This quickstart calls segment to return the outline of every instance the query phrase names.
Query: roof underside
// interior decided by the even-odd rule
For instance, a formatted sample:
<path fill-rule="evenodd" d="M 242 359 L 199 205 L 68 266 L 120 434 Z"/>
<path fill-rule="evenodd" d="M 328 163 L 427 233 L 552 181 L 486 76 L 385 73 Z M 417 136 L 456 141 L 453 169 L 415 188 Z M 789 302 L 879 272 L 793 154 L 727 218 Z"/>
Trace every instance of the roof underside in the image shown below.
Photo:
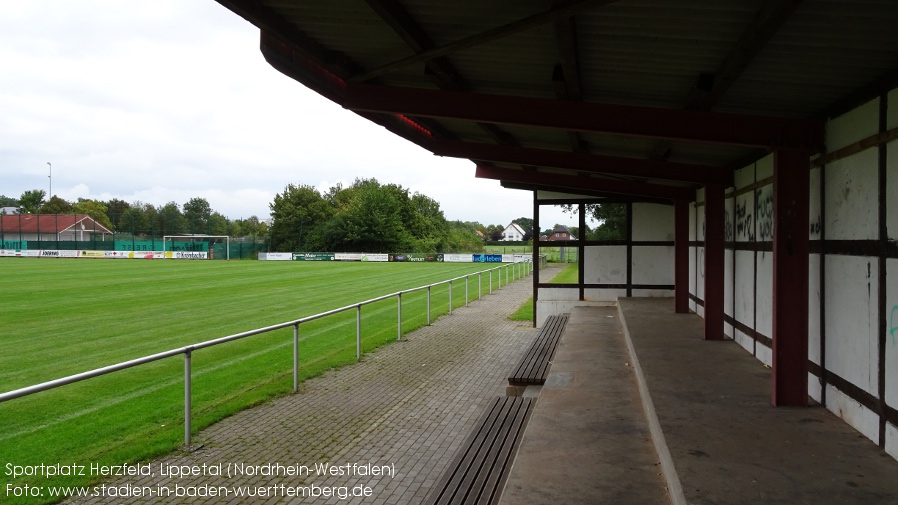
<path fill-rule="evenodd" d="M 573 0 L 569 1 L 473 0 L 330 0 L 326 2 L 297 2 L 285 0 L 217 0 L 261 29 L 261 51 L 272 66 L 337 103 L 440 155 L 471 159 L 478 165 L 477 176 L 502 180 L 509 187 L 642 198 L 691 199 L 695 188 L 705 184 L 731 185 L 733 170 L 773 150 L 794 147 L 812 154 L 823 151 L 823 120 L 898 86 L 898 3 L 893 0 L 731 0 L 723 3 L 698 0 Z"/>

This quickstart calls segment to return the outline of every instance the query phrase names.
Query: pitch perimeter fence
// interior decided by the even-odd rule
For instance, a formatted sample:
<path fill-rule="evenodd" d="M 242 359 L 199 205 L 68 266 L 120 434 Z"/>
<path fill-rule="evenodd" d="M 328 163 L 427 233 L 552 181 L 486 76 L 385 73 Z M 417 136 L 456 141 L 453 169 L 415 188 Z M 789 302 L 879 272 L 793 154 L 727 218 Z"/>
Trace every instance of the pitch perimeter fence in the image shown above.
<path fill-rule="evenodd" d="M 185 446 L 191 446 L 192 422 L 192 355 L 194 351 L 273 331 L 293 327 L 293 393 L 299 392 L 299 334 L 301 324 L 350 311 L 356 311 L 356 359 L 360 360 L 362 356 L 362 307 L 393 298 L 397 299 L 397 341 L 402 339 L 402 295 L 426 290 L 426 315 L 427 325 L 431 325 L 431 289 L 438 286 L 448 285 L 449 305 L 449 316 L 453 311 L 453 284 L 464 280 L 465 307 L 469 302 L 469 287 L 472 277 L 477 277 L 478 300 L 483 294 L 483 275 L 488 273 L 488 292 L 492 295 L 494 271 L 497 277 L 498 288 L 502 287 L 503 272 L 505 285 L 532 273 L 533 265 L 531 261 L 520 261 L 426 285 L 396 292 L 316 314 L 269 326 L 226 336 L 122 362 L 81 373 L 22 388 L 0 394 L 0 403 L 97 377 L 177 356 L 183 354 L 184 366 L 184 434 Z"/>

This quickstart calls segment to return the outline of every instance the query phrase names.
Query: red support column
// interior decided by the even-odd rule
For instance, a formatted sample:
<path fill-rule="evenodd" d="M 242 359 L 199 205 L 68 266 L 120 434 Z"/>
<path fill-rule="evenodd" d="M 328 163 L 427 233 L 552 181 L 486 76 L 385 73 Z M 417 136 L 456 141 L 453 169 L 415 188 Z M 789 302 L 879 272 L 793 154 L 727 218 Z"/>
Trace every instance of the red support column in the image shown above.
<path fill-rule="evenodd" d="M 724 189 L 722 185 L 710 184 L 705 187 L 705 226 L 704 249 L 704 340 L 722 340 L 724 336 L 724 272 L 725 258 L 724 254 L 725 228 Z"/>
<path fill-rule="evenodd" d="M 776 406 L 808 406 L 808 284 L 809 252 L 809 154 L 802 150 L 779 149 L 774 154 L 774 219 L 773 242 L 773 323 L 772 327 L 773 355 L 772 403 Z"/>
<path fill-rule="evenodd" d="M 689 313 L 689 206 L 689 202 L 678 200 L 675 203 L 675 275 L 674 279 L 675 289 L 675 312 L 680 313 Z"/>

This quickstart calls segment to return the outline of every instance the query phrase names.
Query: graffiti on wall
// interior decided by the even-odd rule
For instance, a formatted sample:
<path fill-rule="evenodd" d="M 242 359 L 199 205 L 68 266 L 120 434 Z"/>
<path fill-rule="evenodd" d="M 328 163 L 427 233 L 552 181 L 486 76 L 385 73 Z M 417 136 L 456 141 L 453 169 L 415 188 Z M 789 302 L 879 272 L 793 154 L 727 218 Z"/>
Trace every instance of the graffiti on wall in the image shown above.
<path fill-rule="evenodd" d="M 748 200 L 744 200 L 741 202 L 736 201 L 736 211 L 735 232 L 737 237 L 750 241 L 755 241 L 755 233 L 754 226 L 753 209 L 750 209 L 748 205 Z"/>
<path fill-rule="evenodd" d="M 769 241 L 773 239 L 774 219 L 774 213 L 773 190 L 772 186 L 765 186 L 767 187 L 757 189 L 755 195 L 756 199 L 758 236 L 761 241 Z"/>
<path fill-rule="evenodd" d="M 819 235 L 822 229 L 821 222 L 821 217 L 819 213 L 814 220 L 812 217 L 810 224 L 810 233 L 813 235 Z"/>

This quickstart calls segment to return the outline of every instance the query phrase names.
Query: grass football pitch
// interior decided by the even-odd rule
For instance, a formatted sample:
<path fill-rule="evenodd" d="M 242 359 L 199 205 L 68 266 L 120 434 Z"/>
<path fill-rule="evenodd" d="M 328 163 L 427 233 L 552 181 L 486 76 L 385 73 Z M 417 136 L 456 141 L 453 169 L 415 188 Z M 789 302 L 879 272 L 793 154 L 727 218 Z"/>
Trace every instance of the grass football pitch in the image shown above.
<path fill-rule="evenodd" d="M 400 291 L 488 269 L 487 265 L 464 263 L 376 263 L 224 261 L 142 261 L 0 258 L 0 393 L 183 346 L 296 319 Z M 0 463 L 16 465 L 90 464 L 111 465 L 134 462 L 175 449 L 184 442 L 184 359 L 179 356 L 0 403 Z M 292 327 L 196 351 L 192 355 L 192 423 L 194 432 L 236 411 L 292 391 Z M 356 312 L 351 310 L 300 325 L 300 378 L 304 379 L 356 360 Z M 396 340 L 397 301 L 395 297 L 362 307 L 362 351 Z M 403 333 L 424 325 L 426 319 L 426 290 L 402 296 Z M 20 478 L 13 485 L 86 485 L 91 480 L 84 477 Z M 449 312 L 448 285 L 431 288 L 431 319 Z M 490 274 L 483 273 L 479 293 L 477 275 L 470 278 L 467 297 L 472 301 L 489 292 Z M 0 495 L 11 503 L 42 503 L 48 499 L 27 499 L 4 495 L 11 477 L 2 471 Z M 464 280 L 453 282 L 453 307 L 465 304 Z M 492 290 L 499 289 L 499 273 L 492 272 Z"/>

